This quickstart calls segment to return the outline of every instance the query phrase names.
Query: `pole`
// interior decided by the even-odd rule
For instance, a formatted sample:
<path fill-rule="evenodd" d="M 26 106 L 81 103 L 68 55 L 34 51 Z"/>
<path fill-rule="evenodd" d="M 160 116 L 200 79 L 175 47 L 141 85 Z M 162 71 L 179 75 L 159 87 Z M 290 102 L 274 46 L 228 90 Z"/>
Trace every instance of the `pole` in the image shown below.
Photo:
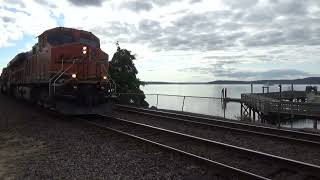
<path fill-rule="evenodd" d="M 279 97 L 278 112 L 278 128 L 280 128 L 281 118 L 281 113 L 280 110 L 281 112 L 281 108 L 282 94 L 282 86 L 283 85 L 279 84 Z"/>
<path fill-rule="evenodd" d="M 291 97 L 292 95 L 291 99 L 292 97 L 291 106 L 291 124 L 293 124 L 293 122 L 292 122 L 294 117 L 293 112 L 293 108 L 294 94 L 293 84 L 291 84 Z"/>
<path fill-rule="evenodd" d="M 158 95 L 157 93 L 156 105 L 157 109 L 158 107 Z"/>
<path fill-rule="evenodd" d="M 224 114 L 224 118 L 225 120 L 225 116 L 226 106 L 226 101 L 223 101 L 223 106 Z"/>
<path fill-rule="evenodd" d="M 223 97 L 224 95 L 224 88 L 222 88 L 221 93 L 221 101 L 225 98 Z"/>
<path fill-rule="evenodd" d="M 282 96 L 282 86 L 283 85 L 279 84 L 279 98 L 281 102 Z"/>
<path fill-rule="evenodd" d="M 241 104 L 240 113 L 240 121 L 242 119 L 243 113 L 243 103 L 239 103 Z"/>
<path fill-rule="evenodd" d="M 182 113 L 184 110 L 184 105 L 185 101 L 185 97 L 184 95 L 182 107 Z"/>
<path fill-rule="evenodd" d="M 251 82 L 251 95 L 253 92 L 253 84 Z"/>
<path fill-rule="evenodd" d="M 281 103 L 281 101 L 279 101 L 278 108 L 278 128 L 280 128 L 281 118 L 281 113 L 280 115 L 281 107 L 280 109 Z"/>
<path fill-rule="evenodd" d="M 225 98 L 227 98 L 227 88 L 225 88 Z"/>

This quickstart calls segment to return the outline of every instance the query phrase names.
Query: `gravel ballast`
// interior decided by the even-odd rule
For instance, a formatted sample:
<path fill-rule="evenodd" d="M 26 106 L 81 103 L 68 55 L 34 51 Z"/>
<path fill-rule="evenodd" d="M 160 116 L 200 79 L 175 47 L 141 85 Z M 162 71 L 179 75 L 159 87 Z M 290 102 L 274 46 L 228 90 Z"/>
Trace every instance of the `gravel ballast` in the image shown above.
<path fill-rule="evenodd" d="M 207 167 L 186 157 L 165 151 L 161 149 L 110 131 L 105 131 L 74 120 L 63 120 L 50 116 L 43 112 L 39 112 L 33 107 L 26 103 L 22 102 L 0 95 L 0 138 L 1 143 L 0 150 L 0 179 L 208 179 L 206 178 L 214 179 L 212 174 L 208 174 Z"/>
<path fill-rule="evenodd" d="M 320 165 L 320 155 L 319 146 L 315 145 L 310 145 L 295 143 L 291 141 L 286 141 L 268 137 L 264 137 L 251 134 L 247 134 L 220 128 L 216 127 L 210 127 L 203 125 L 197 125 L 175 121 L 169 119 L 156 117 L 146 116 L 134 113 L 130 113 L 123 111 L 114 111 L 113 114 L 114 116 L 130 120 L 137 122 L 146 124 L 167 129 L 192 135 L 216 141 L 233 145 L 263 152 L 283 157 L 305 162 L 313 164 Z"/>
<path fill-rule="evenodd" d="M 104 126 L 122 131 L 153 141 L 172 147 L 179 149 L 183 151 L 197 155 L 237 168 L 265 177 L 268 177 L 272 179 L 293 179 L 293 175 L 299 179 L 303 177 L 307 177 L 310 175 L 318 175 L 318 168 L 312 168 L 296 163 L 291 163 L 272 157 L 268 157 L 254 153 L 224 146 L 218 145 L 214 143 L 205 142 L 202 140 L 170 132 L 165 132 L 159 129 L 128 121 L 119 119 L 107 118 L 105 119 L 97 120 L 93 121 Z M 287 169 L 292 173 L 287 173 L 282 170 Z"/>

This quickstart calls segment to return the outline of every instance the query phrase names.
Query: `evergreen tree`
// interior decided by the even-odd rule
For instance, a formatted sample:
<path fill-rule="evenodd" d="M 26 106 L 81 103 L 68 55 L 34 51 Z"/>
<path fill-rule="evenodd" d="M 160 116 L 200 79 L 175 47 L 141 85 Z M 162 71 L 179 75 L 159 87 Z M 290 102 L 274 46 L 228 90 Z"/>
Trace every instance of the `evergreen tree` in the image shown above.
<path fill-rule="evenodd" d="M 135 105 L 147 107 L 148 103 L 145 101 L 145 97 L 144 93 L 140 88 L 141 85 L 144 85 L 142 81 L 138 80 L 140 79 L 135 76 L 139 73 L 132 61 L 136 59 L 134 55 L 130 54 L 132 53 L 126 49 L 121 49 L 117 42 L 117 50 L 113 56 L 112 60 L 110 62 L 109 72 L 111 77 L 117 85 L 116 90 L 119 95 L 119 99 L 120 103 L 129 104 L 135 104 Z"/>

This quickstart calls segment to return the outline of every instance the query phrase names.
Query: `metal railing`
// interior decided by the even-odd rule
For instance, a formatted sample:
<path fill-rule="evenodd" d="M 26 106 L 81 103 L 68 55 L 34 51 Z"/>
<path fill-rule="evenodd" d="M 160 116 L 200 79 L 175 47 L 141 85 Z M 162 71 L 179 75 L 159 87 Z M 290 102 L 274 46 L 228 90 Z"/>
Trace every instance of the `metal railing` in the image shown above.
<path fill-rule="evenodd" d="M 153 108 L 171 110 L 185 112 L 195 113 L 202 114 L 211 115 L 223 118 L 233 119 L 235 117 L 231 115 L 226 116 L 226 101 L 220 98 L 222 97 L 189 96 L 178 95 L 162 94 L 148 94 L 126 93 L 118 93 L 119 98 L 124 97 L 129 100 L 128 104 L 139 106 L 141 104 L 137 104 L 134 102 L 130 102 L 130 98 L 135 99 L 134 97 L 141 96 L 145 96 L 145 101 L 149 104 L 149 108 Z M 205 109 L 201 109 L 205 103 L 207 105 Z"/>
<path fill-rule="evenodd" d="M 108 83 L 110 84 L 111 89 L 114 89 L 114 92 L 112 92 L 116 94 L 117 92 L 117 85 L 119 88 L 119 85 L 112 79 L 107 70 L 105 66 L 104 67 L 104 63 L 103 66 L 102 66 L 105 71 L 106 74 L 108 79 Z"/>
<path fill-rule="evenodd" d="M 71 68 L 72 68 L 75 62 L 74 60 L 72 64 L 73 65 L 71 65 L 67 68 L 60 74 L 59 75 L 54 81 L 53 85 L 54 89 L 52 90 L 54 90 L 54 94 L 55 94 L 56 88 L 56 81 L 66 72 Z"/>
<path fill-rule="evenodd" d="M 140 98 L 145 100 L 148 104 L 148 108 L 160 109 L 172 111 L 179 111 L 189 113 L 193 113 L 207 115 L 216 117 L 222 119 L 230 119 L 244 121 L 249 121 L 259 123 L 278 123 L 277 116 L 274 122 L 269 121 L 269 122 L 259 119 L 256 120 L 252 117 L 247 118 L 242 116 L 241 103 L 244 103 L 243 99 L 241 100 L 238 98 L 229 98 L 197 96 L 169 95 L 171 94 L 148 94 L 126 93 L 121 93 L 117 95 L 121 98 L 122 97 L 126 97 L 129 101 L 124 103 L 136 106 L 141 106 L 141 104 L 133 102 L 130 102 L 130 97 L 135 97 L 131 99 L 137 99 L 137 96 L 146 96 Z M 317 130 L 317 119 L 315 115 L 320 109 L 320 104 L 312 103 L 307 103 L 283 101 L 276 100 L 271 98 L 265 97 L 266 98 L 253 100 L 249 98 L 245 100 L 248 105 L 254 105 L 259 111 L 264 112 L 283 113 L 287 114 L 290 119 L 290 117 L 290 113 L 292 114 L 296 113 L 301 110 L 302 107 L 306 109 L 300 114 L 299 119 L 294 119 L 294 122 L 289 119 L 283 119 L 279 120 L 279 125 L 289 127 L 300 126 L 297 128 L 302 128 L 302 125 L 298 125 L 300 121 L 296 123 L 296 125 L 291 124 L 289 125 L 286 123 L 293 123 L 297 120 L 303 120 L 307 121 L 311 120 L 313 122 L 305 122 L 308 123 L 305 127 L 316 128 Z M 230 101 L 230 99 L 235 99 L 235 101 Z M 314 107 L 310 107 L 311 104 Z"/>

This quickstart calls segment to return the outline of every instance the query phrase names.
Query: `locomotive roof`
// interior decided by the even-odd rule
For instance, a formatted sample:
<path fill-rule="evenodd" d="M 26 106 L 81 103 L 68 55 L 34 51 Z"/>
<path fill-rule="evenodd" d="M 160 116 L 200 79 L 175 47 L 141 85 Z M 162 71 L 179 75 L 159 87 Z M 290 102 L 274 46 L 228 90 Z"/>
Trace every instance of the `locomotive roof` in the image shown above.
<path fill-rule="evenodd" d="M 27 52 L 23 52 L 18 54 L 8 63 L 8 68 L 9 66 L 13 66 L 17 65 L 28 58 L 26 57 L 30 54 Z"/>
<path fill-rule="evenodd" d="M 45 34 L 51 32 L 57 31 L 74 32 L 78 31 L 79 32 L 93 36 L 98 39 L 100 39 L 91 32 L 77 29 L 64 27 L 54 27 L 56 28 L 49 29 L 45 31 L 37 37 L 44 35 L 42 34 Z"/>

